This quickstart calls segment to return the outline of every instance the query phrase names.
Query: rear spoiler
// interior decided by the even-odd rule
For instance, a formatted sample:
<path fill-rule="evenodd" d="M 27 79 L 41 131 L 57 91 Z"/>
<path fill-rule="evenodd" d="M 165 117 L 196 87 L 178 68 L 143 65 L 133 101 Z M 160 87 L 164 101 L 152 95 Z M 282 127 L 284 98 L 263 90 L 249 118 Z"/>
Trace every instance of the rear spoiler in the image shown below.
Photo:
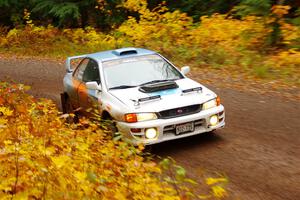
<path fill-rule="evenodd" d="M 78 59 L 87 57 L 87 55 L 80 55 L 78 56 L 68 57 L 66 60 L 66 61 L 65 65 L 67 73 L 69 73 L 73 72 L 73 69 L 71 67 L 71 61 L 74 59 Z"/>

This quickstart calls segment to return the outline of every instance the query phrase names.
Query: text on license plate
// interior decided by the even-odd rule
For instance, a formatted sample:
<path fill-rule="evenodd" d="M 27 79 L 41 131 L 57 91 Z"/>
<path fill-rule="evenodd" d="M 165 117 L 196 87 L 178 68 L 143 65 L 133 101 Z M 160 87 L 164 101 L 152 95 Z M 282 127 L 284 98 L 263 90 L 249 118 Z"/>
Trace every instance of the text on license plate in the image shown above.
<path fill-rule="evenodd" d="M 195 131 L 194 130 L 194 123 L 190 122 L 192 123 L 188 123 L 177 125 L 176 128 L 176 135 L 178 135 L 182 133 L 191 132 Z"/>

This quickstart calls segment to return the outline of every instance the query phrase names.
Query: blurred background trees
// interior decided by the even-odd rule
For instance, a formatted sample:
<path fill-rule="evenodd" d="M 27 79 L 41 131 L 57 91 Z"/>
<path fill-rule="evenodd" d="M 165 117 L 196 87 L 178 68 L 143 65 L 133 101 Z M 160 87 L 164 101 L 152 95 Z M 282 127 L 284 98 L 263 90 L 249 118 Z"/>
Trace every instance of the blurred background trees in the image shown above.
<path fill-rule="evenodd" d="M 192 66 L 213 67 L 219 69 L 223 68 L 232 71 L 243 72 L 260 77 L 272 77 L 272 79 L 284 79 L 289 82 L 300 84 L 300 0 L 290 0 L 155 0 L 6 0 L 0 0 L 0 52 L 10 52 L 29 55 L 60 56 L 74 55 L 129 46 L 143 47 L 158 51 L 182 65 L 187 63 Z"/>
<path fill-rule="evenodd" d="M 46 25 L 50 24 L 57 27 L 66 28 L 73 28 L 90 26 L 104 30 L 108 30 L 112 28 L 120 25 L 126 20 L 129 15 L 133 15 L 138 13 L 132 13 L 123 7 L 124 0 L 64 0 L 66 1 L 58 0 L 0 0 L 0 26 L 16 27 L 24 25 L 23 14 L 25 9 L 31 13 L 31 18 L 35 24 L 42 25 Z M 264 16 L 268 16 L 272 15 L 272 6 L 277 5 L 289 5 L 290 7 L 289 14 L 285 16 L 296 24 L 300 25 L 300 1 L 290 0 L 209 0 L 179 0 L 175 1 L 171 0 L 164 1 L 160 0 L 147 0 L 150 10 L 161 4 L 165 5 L 172 11 L 179 10 L 191 16 L 195 22 L 199 21 L 200 17 L 206 15 L 211 15 L 215 13 L 219 13 L 224 14 L 228 13 L 237 18 L 243 17 L 249 15 Z"/>

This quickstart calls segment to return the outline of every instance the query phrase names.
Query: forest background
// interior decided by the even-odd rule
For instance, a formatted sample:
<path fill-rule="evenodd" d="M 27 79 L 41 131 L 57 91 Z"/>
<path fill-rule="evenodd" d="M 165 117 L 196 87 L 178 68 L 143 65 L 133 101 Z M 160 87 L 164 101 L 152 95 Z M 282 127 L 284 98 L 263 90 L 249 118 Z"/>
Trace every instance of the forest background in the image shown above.
<path fill-rule="evenodd" d="M 157 0 L 86 0 L 82 1 L 76 0 L 0 0 L 0 52 L 20 55 L 61 58 L 69 56 L 128 46 L 143 47 L 158 51 L 175 62 L 178 66 L 189 65 L 198 69 L 217 69 L 223 72 L 250 77 L 254 79 L 275 80 L 281 85 L 300 85 L 300 8 L 300 1 L 288 0 L 198 0 L 161 1 Z"/>

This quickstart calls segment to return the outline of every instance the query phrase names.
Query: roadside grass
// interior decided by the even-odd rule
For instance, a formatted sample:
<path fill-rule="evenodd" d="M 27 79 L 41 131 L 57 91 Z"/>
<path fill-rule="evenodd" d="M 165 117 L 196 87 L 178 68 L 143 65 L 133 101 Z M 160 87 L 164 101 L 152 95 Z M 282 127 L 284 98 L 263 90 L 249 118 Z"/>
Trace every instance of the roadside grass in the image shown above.
<path fill-rule="evenodd" d="M 5 34 L 0 34 L 0 54 L 8 56 L 17 56 L 38 57 L 56 59 L 64 59 L 69 56 L 91 53 L 118 48 L 131 46 L 147 48 L 157 51 L 168 58 L 179 67 L 187 65 L 199 70 L 205 69 L 223 70 L 230 72 L 233 76 L 238 74 L 247 78 L 260 79 L 263 81 L 270 81 L 275 80 L 288 85 L 300 86 L 300 61 L 297 57 L 300 53 L 296 52 L 285 52 L 269 54 L 263 54 L 253 50 L 228 50 L 218 43 L 211 46 L 192 45 L 189 43 L 181 45 L 173 44 L 171 40 L 165 48 L 160 41 L 155 41 L 151 40 L 147 43 L 142 45 L 129 36 L 121 36 L 117 37 L 112 34 L 105 34 L 98 32 L 91 28 L 85 30 L 81 29 L 68 30 L 66 35 L 66 30 L 59 30 L 53 27 L 26 27 L 28 28 L 11 31 Z M 39 28 L 39 31 L 34 30 Z"/>

